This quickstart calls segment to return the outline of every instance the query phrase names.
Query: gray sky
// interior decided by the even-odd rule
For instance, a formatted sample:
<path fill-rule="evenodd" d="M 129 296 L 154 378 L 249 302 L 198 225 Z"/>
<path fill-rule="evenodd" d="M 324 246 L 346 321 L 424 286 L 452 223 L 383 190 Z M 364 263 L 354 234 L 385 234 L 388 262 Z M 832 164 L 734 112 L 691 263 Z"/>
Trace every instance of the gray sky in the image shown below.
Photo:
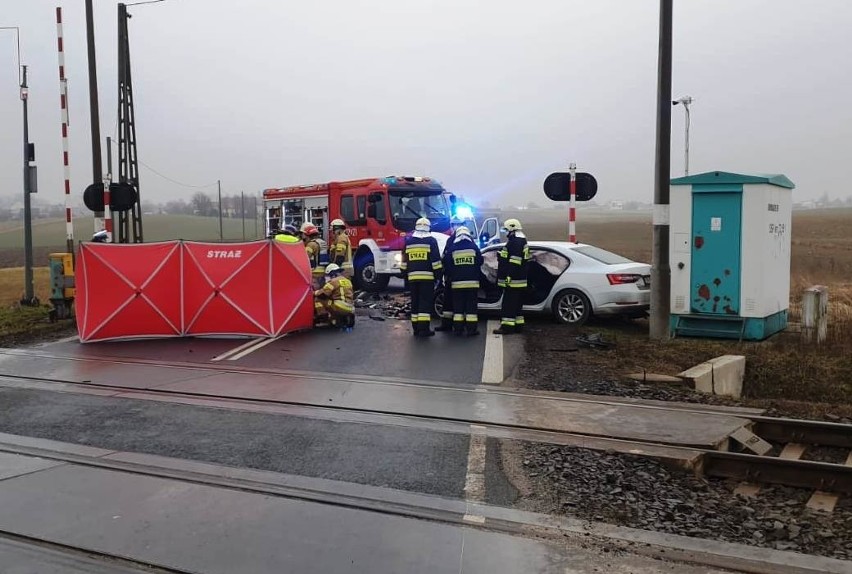
<path fill-rule="evenodd" d="M 548 203 L 540 189 L 544 176 L 573 162 L 599 179 L 598 200 L 653 200 L 653 183 L 658 5 L 657 0 L 338 0 L 289 2 L 270 0 L 170 0 L 131 8 L 130 33 L 140 161 L 168 177 L 195 186 L 222 180 L 223 192 L 253 192 L 268 187 L 393 174 L 429 175 L 472 201 Z M 786 173 L 797 185 L 796 200 L 849 195 L 842 166 L 848 161 L 852 121 L 852 75 L 849 71 L 852 2 L 845 0 L 675 0 L 673 96 L 693 95 L 690 172 L 718 169 Z M 72 188 L 79 197 L 91 178 L 84 0 L 1 0 L 0 26 L 20 26 L 23 63 L 30 66 L 31 140 L 37 144 L 41 199 L 62 201 L 60 115 L 54 8 L 63 5 L 70 98 Z M 14 33 L 0 30 L 0 194 L 20 193 L 21 105 L 18 96 Z M 95 0 L 102 137 L 116 134 L 116 1 Z M 172 184 L 141 166 L 143 199 L 189 198 L 197 189 Z M 683 110 L 675 107 L 672 122 L 672 175 L 683 174 Z"/>

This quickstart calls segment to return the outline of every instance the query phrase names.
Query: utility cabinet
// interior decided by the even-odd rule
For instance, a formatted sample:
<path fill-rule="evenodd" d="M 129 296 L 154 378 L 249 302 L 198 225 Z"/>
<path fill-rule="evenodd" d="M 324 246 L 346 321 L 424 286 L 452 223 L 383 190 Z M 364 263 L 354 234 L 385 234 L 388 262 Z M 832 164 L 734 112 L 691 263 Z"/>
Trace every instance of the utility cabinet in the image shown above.
<path fill-rule="evenodd" d="M 696 336 L 762 340 L 786 327 L 789 303 L 791 248 L 792 182 L 781 174 L 748 174 L 714 171 L 671 180 L 670 201 L 671 329 L 673 336 Z"/>

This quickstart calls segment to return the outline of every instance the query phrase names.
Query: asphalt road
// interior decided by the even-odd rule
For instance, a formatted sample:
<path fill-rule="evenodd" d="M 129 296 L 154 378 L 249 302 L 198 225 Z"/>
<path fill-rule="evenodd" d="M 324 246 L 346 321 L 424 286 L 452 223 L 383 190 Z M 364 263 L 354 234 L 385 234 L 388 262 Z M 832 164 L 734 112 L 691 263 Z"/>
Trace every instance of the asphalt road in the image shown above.
<path fill-rule="evenodd" d="M 108 449 L 143 453 L 371 485 L 452 497 L 463 498 L 469 443 L 468 436 L 394 426 L 338 422 L 275 414 L 266 414 L 138 400 L 0 387 L 0 432 L 69 442 Z M 498 465 L 489 468 L 494 484 L 505 484 Z"/>

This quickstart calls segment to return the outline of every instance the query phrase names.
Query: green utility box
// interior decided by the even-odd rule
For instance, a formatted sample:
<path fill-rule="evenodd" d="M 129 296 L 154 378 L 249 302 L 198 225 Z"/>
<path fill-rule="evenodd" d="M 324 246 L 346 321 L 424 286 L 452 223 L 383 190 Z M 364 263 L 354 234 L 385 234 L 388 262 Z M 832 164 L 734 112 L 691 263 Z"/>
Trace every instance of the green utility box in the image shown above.
<path fill-rule="evenodd" d="M 49 258 L 50 282 L 51 289 L 50 298 L 53 308 L 50 312 L 50 321 L 72 318 L 72 307 L 75 295 L 75 283 L 73 255 L 69 253 L 50 253 Z"/>

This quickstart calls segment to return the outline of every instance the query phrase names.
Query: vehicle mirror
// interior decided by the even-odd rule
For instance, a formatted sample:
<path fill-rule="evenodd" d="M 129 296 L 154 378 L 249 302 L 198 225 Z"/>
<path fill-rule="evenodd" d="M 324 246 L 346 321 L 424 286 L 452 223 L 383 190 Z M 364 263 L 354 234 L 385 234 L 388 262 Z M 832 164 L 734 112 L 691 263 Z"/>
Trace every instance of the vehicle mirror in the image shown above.
<path fill-rule="evenodd" d="M 382 195 L 378 194 L 372 194 L 368 196 L 368 201 L 370 204 L 374 204 L 380 200 Z"/>

